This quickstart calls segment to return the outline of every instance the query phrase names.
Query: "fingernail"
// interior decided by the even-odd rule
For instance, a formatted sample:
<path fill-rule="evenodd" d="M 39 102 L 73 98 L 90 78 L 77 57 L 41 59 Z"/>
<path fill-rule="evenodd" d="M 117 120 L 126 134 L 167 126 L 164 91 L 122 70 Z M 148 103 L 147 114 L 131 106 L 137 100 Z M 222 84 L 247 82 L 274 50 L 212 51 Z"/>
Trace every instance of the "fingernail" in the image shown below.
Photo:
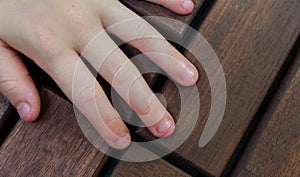
<path fill-rule="evenodd" d="M 24 103 L 19 104 L 17 107 L 17 111 L 20 117 L 20 118 L 25 119 L 27 115 L 30 111 L 31 108 L 29 104 L 24 102 Z"/>
<path fill-rule="evenodd" d="M 194 80 L 195 72 L 193 68 L 191 67 L 187 67 L 187 70 L 183 76 L 182 79 L 184 82 L 189 82 Z"/>
<path fill-rule="evenodd" d="M 182 7 L 185 9 L 189 9 L 193 6 L 193 2 L 190 0 L 186 0 L 182 3 Z"/>
<path fill-rule="evenodd" d="M 160 124 L 157 128 L 158 133 L 163 133 L 169 129 L 172 125 L 173 124 L 172 121 L 168 120 L 165 121 L 161 123 Z"/>
<path fill-rule="evenodd" d="M 124 135 L 115 142 L 115 145 L 118 147 L 123 147 L 128 145 L 130 141 L 130 135 L 127 133 Z"/>

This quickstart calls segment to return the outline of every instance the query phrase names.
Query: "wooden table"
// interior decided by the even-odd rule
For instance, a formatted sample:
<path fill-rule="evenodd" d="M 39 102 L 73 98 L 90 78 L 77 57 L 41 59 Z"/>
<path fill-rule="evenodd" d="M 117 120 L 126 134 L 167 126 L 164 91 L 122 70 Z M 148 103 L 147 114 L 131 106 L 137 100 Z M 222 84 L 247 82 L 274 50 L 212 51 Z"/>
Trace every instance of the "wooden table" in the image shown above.
<path fill-rule="evenodd" d="M 39 119 L 33 123 L 26 123 L 19 119 L 16 112 L 4 97 L 0 94 L 0 176 L 133 176 L 286 176 L 295 177 L 300 176 L 300 41 L 300 0 L 267 0 L 263 1 L 255 0 L 250 1 L 242 0 L 195 0 L 196 8 L 189 16 L 179 16 L 159 6 L 147 2 L 136 0 L 122 0 L 123 3 L 141 15 L 156 15 L 176 19 L 191 26 L 203 35 L 215 51 L 220 60 L 226 79 L 227 97 L 225 113 L 219 129 L 211 141 L 203 148 L 198 148 L 198 142 L 209 115 L 211 99 L 211 91 L 208 78 L 202 66 L 188 50 L 200 44 L 189 34 L 185 27 L 162 21 L 156 21 L 152 22 L 162 33 L 175 36 L 180 40 L 186 41 L 187 49 L 177 48 L 199 69 L 200 77 L 196 85 L 199 91 L 199 98 L 201 102 L 201 109 L 196 108 L 192 100 L 184 116 L 188 121 L 193 110 L 199 110 L 199 117 L 191 136 L 176 150 L 162 159 L 149 162 L 139 163 L 120 161 L 104 154 L 95 148 L 85 137 L 78 126 L 71 103 L 64 96 L 52 80 L 44 73 L 27 59 L 23 59 L 31 70 L 32 75 L 38 73 L 35 79 L 39 88 L 42 101 L 42 109 Z M 148 83 L 157 92 L 161 93 L 165 98 L 168 104 L 168 109 L 176 119 L 179 117 L 180 99 L 173 82 L 155 74 L 144 76 Z M 154 138 L 145 128 L 132 128 L 132 134 L 138 139 L 150 140 Z M 138 51 L 128 46 L 122 46 L 123 51 L 130 57 L 137 55 Z M 110 87 L 101 78 L 99 82 L 109 91 Z M 170 145 L 162 143 L 158 148 L 168 149 Z M 124 113 L 134 117 L 126 106 Z M 176 129 L 177 132 L 185 132 L 184 127 Z"/>

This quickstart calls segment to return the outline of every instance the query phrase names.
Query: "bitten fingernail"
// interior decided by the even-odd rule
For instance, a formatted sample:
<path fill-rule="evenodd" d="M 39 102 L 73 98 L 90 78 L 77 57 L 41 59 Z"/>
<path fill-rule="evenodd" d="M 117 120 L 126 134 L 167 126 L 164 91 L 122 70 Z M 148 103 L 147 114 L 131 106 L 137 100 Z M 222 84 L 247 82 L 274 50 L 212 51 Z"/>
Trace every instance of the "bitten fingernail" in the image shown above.
<path fill-rule="evenodd" d="M 28 113 L 30 112 L 31 108 L 29 104 L 25 102 L 24 103 L 20 103 L 17 107 L 17 111 L 20 117 L 21 118 L 25 120 L 27 116 Z"/>
<path fill-rule="evenodd" d="M 188 67 L 186 72 L 184 74 L 182 78 L 183 81 L 186 82 L 194 81 L 195 73 L 195 71 L 192 67 Z"/>
<path fill-rule="evenodd" d="M 189 9 L 193 6 L 193 2 L 190 0 L 186 0 L 182 3 L 182 7 L 185 9 Z"/>
<path fill-rule="evenodd" d="M 130 136 L 127 132 L 126 134 L 119 138 L 115 143 L 116 146 L 119 147 L 126 147 L 130 142 Z"/>
<path fill-rule="evenodd" d="M 158 125 L 157 130 L 158 133 L 163 133 L 167 131 L 173 124 L 172 121 L 168 120 L 167 120 L 163 122 Z"/>

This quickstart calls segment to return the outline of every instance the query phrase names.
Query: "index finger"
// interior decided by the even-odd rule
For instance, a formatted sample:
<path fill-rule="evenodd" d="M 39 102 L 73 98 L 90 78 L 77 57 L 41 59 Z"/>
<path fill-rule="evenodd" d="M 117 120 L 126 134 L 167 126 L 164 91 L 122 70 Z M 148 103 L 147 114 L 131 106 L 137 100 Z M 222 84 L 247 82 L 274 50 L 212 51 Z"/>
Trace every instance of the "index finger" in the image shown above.
<path fill-rule="evenodd" d="M 151 60 L 161 68 L 177 82 L 184 86 L 189 86 L 195 84 L 198 78 L 198 73 L 196 68 L 179 52 L 156 30 L 149 24 L 143 19 L 133 12 L 128 9 L 120 3 L 112 1 L 112 3 L 118 3 L 113 7 L 117 9 L 120 15 L 103 16 L 102 20 L 105 27 L 107 31 L 117 36 L 122 40 L 126 42 L 134 47 L 138 49 Z"/>

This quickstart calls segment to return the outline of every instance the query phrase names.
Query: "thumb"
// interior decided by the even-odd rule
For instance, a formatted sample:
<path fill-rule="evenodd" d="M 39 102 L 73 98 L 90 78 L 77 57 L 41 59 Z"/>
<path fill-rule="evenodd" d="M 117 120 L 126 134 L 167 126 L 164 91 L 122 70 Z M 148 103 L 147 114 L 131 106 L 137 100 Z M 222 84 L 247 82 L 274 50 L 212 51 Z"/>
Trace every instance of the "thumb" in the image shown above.
<path fill-rule="evenodd" d="M 32 78 L 29 75 L 29 73 L 24 64 L 15 51 L 11 48 L 4 42 L 0 39 L 0 91 L 3 95 L 9 99 L 11 103 L 17 110 L 21 118 L 27 121 L 34 121 L 38 116 L 40 109 L 40 100 L 39 95 Z"/>

